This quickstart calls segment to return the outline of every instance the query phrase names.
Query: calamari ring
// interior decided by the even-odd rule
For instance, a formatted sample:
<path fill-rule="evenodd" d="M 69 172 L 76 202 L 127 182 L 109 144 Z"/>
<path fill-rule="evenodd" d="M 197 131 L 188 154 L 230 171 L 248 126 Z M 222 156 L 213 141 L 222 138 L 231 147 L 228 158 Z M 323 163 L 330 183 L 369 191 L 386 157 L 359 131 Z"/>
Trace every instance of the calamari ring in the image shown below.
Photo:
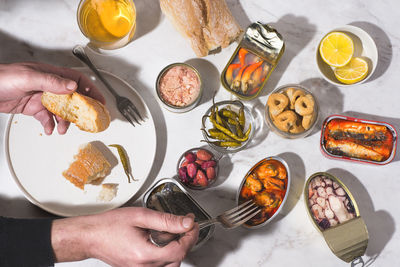
<path fill-rule="evenodd" d="M 279 129 L 283 131 L 288 132 L 290 128 L 294 126 L 296 124 L 297 116 L 295 112 L 291 110 L 286 110 L 277 116 L 274 122 L 275 126 Z"/>
<path fill-rule="evenodd" d="M 289 97 L 290 103 L 290 109 L 294 110 L 295 108 L 295 103 L 298 98 L 305 95 L 305 92 L 303 90 L 292 88 L 288 88 L 286 91 L 287 96 Z"/>
<path fill-rule="evenodd" d="M 274 93 L 270 95 L 268 99 L 267 104 L 269 107 L 269 111 L 270 113 L 273 117 L 278 115 L 279 114 L 288 106 L 289 102 L 289 100 L 287 96 L 281 93 Z"/>
<path fill-rule="evenodd" d="M 295 134 L 301 133 L 305 131 L 304 127 L 302 126 L 302 122 L 303 121 L 297 120 L 293 127 L 290 128 L 289 132 Z"/>
<path fill-rule="evenodd" d="M 313 114 L 309 114 L 311 115 L 307 115 L 303 116 L 302 123 L 302 128 L 303 126 L 305 130 L 309 129 L 311 126 L 313 119 Z"/>
<path fill-rule="evenodd" d="M 300 97 L 296 100 L 295 105 L 295 110 L 299 115 L 303 116 L 312 114 L 314 110 L 314 104 L 315 104 L 314 100 L 310 94 L 311 97 L 303 96 Z"/>

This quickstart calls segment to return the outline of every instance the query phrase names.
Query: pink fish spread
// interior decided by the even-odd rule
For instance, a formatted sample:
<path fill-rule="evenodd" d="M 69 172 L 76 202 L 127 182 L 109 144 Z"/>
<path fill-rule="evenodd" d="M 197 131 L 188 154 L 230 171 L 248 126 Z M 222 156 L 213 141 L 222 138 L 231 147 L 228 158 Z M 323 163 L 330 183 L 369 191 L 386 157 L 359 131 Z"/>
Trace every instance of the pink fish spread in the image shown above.
<path fill-rule="evenodd" d="M 174 66 L 166 71 L 160 80 L 159 85 L 159 92 L 163 100 L 167 103 L 174 106 L 183 107 L 189 105 L 194 102 L 197 98 L 200 92 L 200 81 L 198 76 L 195 71 L 188 67 L 184 66 Z"/>

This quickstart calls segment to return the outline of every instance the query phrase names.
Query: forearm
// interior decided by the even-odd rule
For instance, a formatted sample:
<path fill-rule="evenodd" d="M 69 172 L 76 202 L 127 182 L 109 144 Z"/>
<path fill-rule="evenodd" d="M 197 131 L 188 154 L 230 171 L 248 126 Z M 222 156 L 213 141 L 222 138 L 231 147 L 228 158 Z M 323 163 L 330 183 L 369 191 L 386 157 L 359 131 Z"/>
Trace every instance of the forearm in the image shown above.
<path fill-rule="evenodd" d="M 51 234 L 51 243 L 54 253 L 56 262 L 78 261 L 86 259 L 90 257 L 90 252 L 89 250 L 92 245 L 90 242 L 90 230 L 93 230 L 94 226 L 90 224 L 86 218 L 88 217 L 77 217 L 75 218 L 69 218 L 54 220 L 52 225 Z"/>

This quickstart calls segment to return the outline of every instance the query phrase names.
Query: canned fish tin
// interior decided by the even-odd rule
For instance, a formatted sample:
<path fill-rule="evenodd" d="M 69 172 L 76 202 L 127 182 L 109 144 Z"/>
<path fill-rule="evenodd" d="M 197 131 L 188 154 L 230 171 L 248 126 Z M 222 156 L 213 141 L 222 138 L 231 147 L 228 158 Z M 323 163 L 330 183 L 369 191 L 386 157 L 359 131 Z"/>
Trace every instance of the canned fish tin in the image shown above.
<path fill-rule="evenodd" d="M 247 173 L 241 183 L 237 193 L 237 201 L 238 205 L 250 199 L 254 200 L 256 204 L 262 208 L 261 212 L 245 223 L 243 226 L 250 229 L 260 228 L 268 223 L 280 212 L 286 201 L 290 186 L 291 176 L 287 163 L 281 158 L 276 156 L 272 156 L 263 159 L 254 165 Z"/>
<path fill-rule="evenodd" d="M 211 219 L 210 215 L 204 210 L 200 206 L 190 195 L 183 186 L 177 180 L 166 178 L 158 181 L 143 195 L 143 206 L 155 210 L 183 216 L 189 213 L 194 213 L 196 222 Z M 200 230 L 198 240 L 193 249 L 194 250 L 204 244 L 211 236 L 216 226 L 212 225 Z"/>
<path fill-rule="evenodd" d="M 159 74 L 156 81 L 156 92 L 159 100 L 166 109 L 173 112 L 180 113 L 186 112 L 194 108 L 200 102 L 203 91 L 201 77 L 198 71 L 191 65 L 184 63 L 174 63 L 165 67 Z"/>
<path fill-rule="evenodd" d="M 221 82 L 225 89 L 235 95 L 240 99 L 245 100 L 256 98 L 266 83 L 270 75 L 277 65 L 284 51 L 285 45 L 282 37 L 273 27 L 256 22 L 251 24 L 247 29 L 243 37 L 235 51 L 225 67 L 221 75 Z"/>
<path fill-rule="evenodd" d="M 323 154 L 329 158 L 381 165 L 387 164 L 394 159 L 397 145 L 397 133 L 394 127 L 388 123 L 355 118 L 339 115 L 332 115 L 324 120 L 321 132 L 320 147 Z"/>
<path fill-rule="evenodd" d="M 347 187 L 336 177 L 326 172 L 318 172 L 310 176 L 306 183 L 304 191 L 304 199 L 308 214 L 313 224 L 316 228 L 323 236 L 326 242 L 334 254 L 341 259 L 347 262 L 353 261 L 355 259 L 364 255 L 367 247 L 369 238 L 367 228 L 361 216 L 356 202 L 353 196 Z"/>

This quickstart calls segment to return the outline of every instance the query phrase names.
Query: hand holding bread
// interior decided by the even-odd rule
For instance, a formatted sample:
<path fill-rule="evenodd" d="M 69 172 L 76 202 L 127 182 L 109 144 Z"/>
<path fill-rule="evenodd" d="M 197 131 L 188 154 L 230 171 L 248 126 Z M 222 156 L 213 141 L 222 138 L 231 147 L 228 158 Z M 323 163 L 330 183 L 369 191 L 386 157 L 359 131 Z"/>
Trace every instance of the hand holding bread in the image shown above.
<path fill-rule="evenodd" d="M 59 134 L 63 134 L 67 131 L 70 122 L 57 115 L 50 112 L 41 103 L 42 92 L 48 92 L 59 95 L 71 94 L 75 92 L 80 92 L 86 96 L 84 98 L 89 97 L 101 105 L 105 103 L 105 99 L 89 78 L 77 71 L 72 69 L 59 67 L 42 63 L 26 62 L 28 63 L 0 64 L 0 112 L 9 113 L 20 113 L 32 116 L 41 122 L 46 134 L 51 135 L 55 127 L 55 123 L 57 123 L 57 129 Z M 94 130 L 100 131 L 101 127 Z"/>

